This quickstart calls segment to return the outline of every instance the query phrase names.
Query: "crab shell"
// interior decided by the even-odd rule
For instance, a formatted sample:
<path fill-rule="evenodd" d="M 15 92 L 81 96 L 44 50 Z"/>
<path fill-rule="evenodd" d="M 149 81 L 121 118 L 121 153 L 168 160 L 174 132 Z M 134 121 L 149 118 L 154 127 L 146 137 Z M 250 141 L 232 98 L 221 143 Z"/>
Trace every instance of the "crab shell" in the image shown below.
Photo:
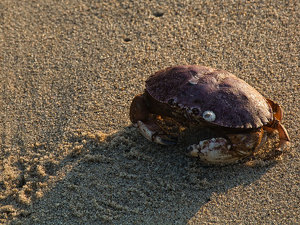
<path fill-rule="evenodd" d="M 205 120 L 215 125 L 230 128 L 258 128 L 269 123 L 273 120 L 273 112 L 271 107 L 263 96 L 246 82 L 238 78 L 234 75 L 226 71 L 196 65 L 184 66 L 171 67 L 160 71 L 149 77 L 146 82 L 146 92 L 160 103 L 165 103 L 174 107 L 179 108 L 184 110 L 186 114 L 191 114 L 195 118 Z"/>

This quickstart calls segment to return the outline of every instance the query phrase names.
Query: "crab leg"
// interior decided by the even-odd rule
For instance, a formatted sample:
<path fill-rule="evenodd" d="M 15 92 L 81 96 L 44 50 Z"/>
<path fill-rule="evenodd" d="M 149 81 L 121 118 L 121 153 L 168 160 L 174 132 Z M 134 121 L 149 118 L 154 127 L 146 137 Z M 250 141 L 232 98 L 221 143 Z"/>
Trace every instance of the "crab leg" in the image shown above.
<path fill-rule="evenodd" d="M 278 130 L 280 142 L 279 144 L 279 148 L 284 147 L 284 146 L 289 144 L 290 140 L 289 136 L 286 129 L 285 128 L 281 123 L 281 121 L 283 117 L 283 111 L 280 106 L 280 105 L 276 103 L 269 99 L 266 99 L 270 106 L 271 106 L 274 113 L 274 120 L 271 125 L 272 126 L 265 126 L 264 129 L 269 132 L 271 132 L 275 130 Z"/>
<path fill-rule="evenodd" d="M 136 125 L 137 121 L 146 121 L 150 115 L 148 108 L 145 101 L 144 96 L 145 95 L 141 94 L 136 96 L 135 97 L 132 102 L 130 108 L 130 119 L 133 124 Z"/>
<path fill-rule="evenodd" d="M 279 148 L 286 146 L 284 145 L 289 145 L 290 139 L 286 129 L 285 128 L 280 122 L 276 120 L 273 124 L 272 127 L 264 126 L 264 129 L 269 132 L 274 132 L 272 131 L 277 130 L 279 135 L 280 142 L 279 143 Z"/>
<path fill-rule="evenodd" d="M 281 147 L 285 145 L 288 145 L 290 141 L 290 139 L 286 129 L 285 128 L 281 123 L 279 123 L 277 128 L 279 133 L 280 142 L 279 146 Z"/>
<path fill-rule="evenodd" d="M 274 113 L 274 117 L 278 120 L 281 121 L 283 117 L 283 111 L 280 106 L 280 105 L 276 103 L 269 99 L 266 99 L 270 106 L 271 106 Z"/>
<path fill-rule="evenodd" d="M 148 107 L 145 100 L 145 96 L 143 95 L 137 95 L 133 100 L 130 109 L 130 119 L 134 125 L 134 126 L 138 127 L 142 135 L 147 139 L 156 143 L 164 145 L 170 145 L 175 144 L 177 143 L 177 139 L 170 137 L 163 132 L 160 127 L 156 124 L 154 119 L 151 115 L 148 109 Z"/>
<path fill-rule="evenodd" d="M 138 120 L 137 125 L 142 135 L 147 139 L 156 143 L 164 145 L 172 145 L 177 143 L 177 139 L 175 138 L 170 137 L 162 132 L 159 126 L 157 126 L 154 122 L 152 123 L 145 123 L 141 121 L 139 121 Z"/>

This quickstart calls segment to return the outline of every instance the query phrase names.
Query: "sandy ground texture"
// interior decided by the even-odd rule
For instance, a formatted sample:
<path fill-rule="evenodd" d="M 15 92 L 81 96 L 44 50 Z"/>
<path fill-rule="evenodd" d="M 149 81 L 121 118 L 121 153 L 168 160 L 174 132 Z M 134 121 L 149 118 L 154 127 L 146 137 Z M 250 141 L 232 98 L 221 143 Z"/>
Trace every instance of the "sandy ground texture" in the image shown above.
<path fill-rule="evenodd" d="M 37 1 L 1 0 L 0 5 L 0 61 L 0 122 L 0 223 L 23 224 L 229 224 L 300 224 L 300 204 L 299 102 L 300 1 L 163 1 L 69 0 L 63 1 L 45 0 Z M 196 159 L 187 157 L 180 146 L 172 147 L 159 146 L 144 139 L 130 123 L 128 114 L 131 98 L 144 90 L 144 82 L 150 74 L 165 67 L 180 64 L 198 64 L 225 69 L 244 79 L 264 95 L 280 103 L 285 110 L 284 123 L 292 140 L 291 149 L 278 159 L 265 162 L 260 159 L 225 167 L 205 167 Z"/>

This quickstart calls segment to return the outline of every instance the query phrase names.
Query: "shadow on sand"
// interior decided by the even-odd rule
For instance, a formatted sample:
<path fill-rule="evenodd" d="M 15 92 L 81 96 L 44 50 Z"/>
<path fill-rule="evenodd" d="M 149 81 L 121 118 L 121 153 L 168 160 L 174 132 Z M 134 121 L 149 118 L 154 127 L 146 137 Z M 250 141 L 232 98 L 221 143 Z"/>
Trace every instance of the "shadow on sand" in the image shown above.
<path fill-rule="evenodd" d="M 29 224 L 34 222 L 38 224 L 80 224 L 84 223 L 93 224 L 184 224 L 197 213 L 200 208 L 220 193 L 224 193 L 237 186 L 250 184 L 267 172 L 276 162 L 261 166 L 251 166 L 244 164 L 239 164 L 221 167 L 209 167 L 201 165 L 197 159 L 187 157 L 183 152 L 182 147 L 166 147 L 151 143 L 143 138 L 134 127 L 130 126 L 110 135 L 78 131 L 70 132 L 65 141 L 70 151 L 52 171 L 52 177 L 59 176 L 58 174 L 64 174 L 61 179 L 57 179 L 50 188 L 41 198 L 35 200 L 27 209 L 27 213 L 21 213 L 15 222 L 20 221 L 24 224 Z"/>

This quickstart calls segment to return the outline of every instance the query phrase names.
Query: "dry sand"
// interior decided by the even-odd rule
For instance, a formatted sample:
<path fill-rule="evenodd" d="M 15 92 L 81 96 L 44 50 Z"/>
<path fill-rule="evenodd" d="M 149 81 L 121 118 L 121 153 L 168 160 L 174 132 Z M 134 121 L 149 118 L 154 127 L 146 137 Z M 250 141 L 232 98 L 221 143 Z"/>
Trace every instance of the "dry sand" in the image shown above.
<path fill-rule="evenodd" d="M 0 145 L 0 222 L 16 224 L 225 224 L 300 224 L 300 205 L 299 98 L 300 7 L 298 1 L 115 1 L 48 0 L 38 1 L 0 0 L 1 52 L 0 85 Z M 179 64 L 200 64 L 224 69 L 232 72 L 255 87 L 266 96 L 280 103 L 285 110 L 284 124 L 289 132 L 292 142 L 291 149 L 279 160 L 255 163 L 247 163 L 223 167 L 205 167 L 196 160 L 186 157 L 180 147 L 162 147 L 147 141 L 131 126 L 127 115 L 132 97 L 143 90 L 145 79 L 152 73 L 165 67 Z"/>

